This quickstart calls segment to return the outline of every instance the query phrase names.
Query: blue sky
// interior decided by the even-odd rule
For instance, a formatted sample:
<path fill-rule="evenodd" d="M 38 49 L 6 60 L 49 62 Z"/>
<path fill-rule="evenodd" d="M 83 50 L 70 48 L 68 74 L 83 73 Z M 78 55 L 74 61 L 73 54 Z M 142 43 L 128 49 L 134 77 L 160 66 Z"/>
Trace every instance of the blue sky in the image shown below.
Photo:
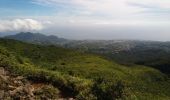
<path fill-rule="evenodd" d="M 170 23 L 170 0 L 0 0 L 0 33 L 15 33 L 21 31 L 25 31 L 40 32 L 48 34 L 55 34 L 59 36 L 74 39 L 112 39 L 138 39 L 161 40 L 170 40 L 170 29 L 169 31 Z M 102 31 L 97 31 L 101 29 L 103 27 Z"/>
<path fill-rule="evenodd" d="M 0 9 L 1 9 L 0 13 L 1 17 L 5 17 L 7 16 L 9 17 L 16 16 L 20 17 L 18 16 L 38 16 L 42 15 L 40 16 L 47 15 L 53 15 L 53 9 L 50 7 L 43 6 L 35 4 L 32 3 L 31 0 L 1 0 L 0 3 Z"/>

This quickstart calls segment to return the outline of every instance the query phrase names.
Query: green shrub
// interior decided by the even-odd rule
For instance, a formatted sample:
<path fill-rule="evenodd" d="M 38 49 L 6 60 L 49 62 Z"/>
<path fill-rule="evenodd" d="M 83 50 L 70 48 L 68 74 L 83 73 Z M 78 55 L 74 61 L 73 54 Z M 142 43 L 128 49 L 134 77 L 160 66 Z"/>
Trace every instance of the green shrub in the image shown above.
<path fill-rule="evenodd" d="M 42 100 L 55 99 L 59 98 L 59 90 L 56 88 L 52 86 L 44 86 L 44 87 L 37 89 L 39 90 L 34 91 L 34 94 L 36 98 L 34 99 L 38 100 L 36 99 L 40 100 L 38 99 Z"/>
<path fill-rule="evenodd" d="M 93 91 L 96 96 L 97 94 L 98 100 L 113 100 L 120 99 L 126 97 L 125 94 L 125 85 L 122 81 L 118 81 L 112 82 L 113 81 L 108 81 L 102 78 L 97 78 L 99 79 L 96 79 L 93 87 Z"/>

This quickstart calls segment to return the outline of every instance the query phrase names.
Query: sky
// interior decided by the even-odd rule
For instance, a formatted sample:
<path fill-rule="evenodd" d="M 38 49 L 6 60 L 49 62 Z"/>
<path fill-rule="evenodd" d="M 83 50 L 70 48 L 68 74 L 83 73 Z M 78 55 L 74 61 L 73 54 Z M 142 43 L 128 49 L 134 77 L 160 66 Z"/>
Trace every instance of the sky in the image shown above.
<path fill-rule="evenodd" d="M 6 35 L 8 34 L 12 34 L 23 31 L 26 32 L 30 31 L 31 32 L 39 32 L 44 34 L 51 35 L 51 34 L 70 39 L 79 39 L 77 40 L 86 39 L 98 39 L 102 40 L 119 39 L 152 40 L 165 41 L 170 41 L 170 0 L 0 0 L 0 34 Z"/>

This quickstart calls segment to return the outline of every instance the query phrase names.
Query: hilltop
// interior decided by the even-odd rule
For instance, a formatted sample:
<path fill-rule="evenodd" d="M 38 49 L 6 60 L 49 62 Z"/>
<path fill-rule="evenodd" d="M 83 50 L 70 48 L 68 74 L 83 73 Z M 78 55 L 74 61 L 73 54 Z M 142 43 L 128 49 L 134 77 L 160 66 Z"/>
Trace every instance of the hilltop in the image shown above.
<path fill-rule="evenodd" d="M 24 41 L 29 43 L 42 44 L 54 44 L 52 45 L 60 44 L 64 43 L 68 41 L 67 39 L 56 37 L 58 36 L 51 35 L 47 36 L 43 34 L 37 33 L 25 32 L 21 32 L 19 33 L 14 35 L 10 35 L 3 37 L 9 39 L 13 39 L 21 41 Z"/>
<path fill-rule="evenodd" d="M 103 100 L 126 99 L 131 100 L 140 99 L 145 100 L 143 99 L 161 100 L 170 99 L 170 86 L 168 77 L 166 75 L 155 69 L 143 66 L 136 65 L 129 67 L 122 65 L 116 63 L 103 57 L 94 54 L 84 53 L 77 51 L 54 46 L 45 46 L 26 43 L 14 40 L 6 39 L 0 39 L 0 66 L 3 67 L 10 72 L 14 74 L 20 75 L 33 82 L 38 83 L 48 84 L 53 86 L 58 89 L 62 93 L 63 93 L 69 97 L 80 100 Z"/>

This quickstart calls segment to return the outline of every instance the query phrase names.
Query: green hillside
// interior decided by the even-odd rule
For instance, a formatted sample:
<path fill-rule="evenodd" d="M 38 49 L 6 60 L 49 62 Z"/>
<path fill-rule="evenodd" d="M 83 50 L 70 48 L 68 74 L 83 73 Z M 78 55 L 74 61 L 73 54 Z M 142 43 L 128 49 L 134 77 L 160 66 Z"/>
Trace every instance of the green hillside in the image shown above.
<path fill-rule="evenodd" d="M 69 95 L 73 96 L 75 99 L 82 100 L 113 100 L 117 99 L 138 100 L 166 100 L 170 99 L 170 81 L 167 76 L 162 73 L 158 70 L 143 66 L 136 66 L 128 67 L 115 63 L 97 55 L 81 53 L 76 51 L 71 50 L 53 46 L 43 46 L 25 43 L 13 40 L 5 39 L 0 39 L 0 66 L 4 67 L 14 73 L 25 76 L 30 80 L 37 82 L 43 82 L 49 84 L 51 84 L 56 87 L 61 91 L 65 91 Z"/>

